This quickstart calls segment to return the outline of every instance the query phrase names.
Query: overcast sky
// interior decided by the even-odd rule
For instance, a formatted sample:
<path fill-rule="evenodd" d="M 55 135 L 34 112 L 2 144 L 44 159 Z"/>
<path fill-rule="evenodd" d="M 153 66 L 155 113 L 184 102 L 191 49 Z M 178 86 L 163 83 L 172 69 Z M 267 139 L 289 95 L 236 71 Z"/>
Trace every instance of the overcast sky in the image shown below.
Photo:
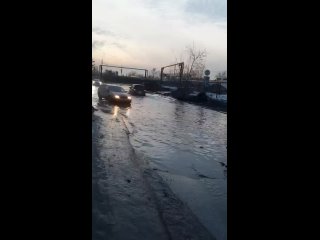
<path fill-rule="evenodd" d="M 129 67 L 134 67 L 151 69 L 175 63 L 175 59 L 186 58 L 185 47 L 194 43 L 197 49 L 206 49 L 208 53 L 206 64 L 206 68 L 211 70 L 212 73 L 227 70 L 227 0 L 92 0 L 93 8 L 92 44 L 93 58 L 99 65 L 102 59 L 105 64 L 121 65 Z"/>

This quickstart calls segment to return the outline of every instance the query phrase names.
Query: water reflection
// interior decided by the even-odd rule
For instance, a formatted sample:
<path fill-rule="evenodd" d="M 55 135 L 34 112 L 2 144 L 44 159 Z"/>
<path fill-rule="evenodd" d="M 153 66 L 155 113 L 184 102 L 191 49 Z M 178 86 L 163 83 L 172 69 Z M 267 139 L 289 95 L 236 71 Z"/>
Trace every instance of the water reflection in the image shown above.
<path fill-rule="evenodd" d="M 131 114 L 130 113 L 131 106 L 127 104 L 117 104 L 111 103 L 107 100 L 104 99 L 100 100 L 94 98 L 92 99 L 97 101 L 93 101 L 92 105 L 95 106 L 101 110 L 102 112 L 112 114 L 112 117 L 115 118 L 121 113 L 124 114 L 124 110 L 125 110 L 125 114 L 127 117 Z M 93 92 L 94 94 L 94 91 Z"/>
<path fill-rule="evenodd" d="M 115 105 L 113 108 L 113 116 L 114 118 L 117 117 L 118 113 L 119 107 Z"/>
<path fill-rule="evenodd" d="M 128 108 L 125 115 L 128 117 L 130 116 L 130 108 Z"/>
<path fill-rule="evenodd" d="M 201 107 L 199 109 L 199 116 L 198 114 L 199 118 L 197 122 L 201 127 L 205 122 L 206 120 L 205 116 L 204 109 L 205 108 Z"/>
<path fill-rule="evenodd" d="M 113 115 L 114 117 L 120 114 L 125 117 L 127 117 L 131 114 L 130 113 L 131 106 L 127 104 L 121 104 L 119 105 L 115 104 L 117 105 L 112 105 L 113 107 Z"/>
<path fill-rule="evenodd" d="M 183 117 L 185 111 L 184 110 L 184 103 L 182 102 L 177 102 L 177 104 L 175 106 L 175 115 L 177 120 L 178 120 Z"/>
<path fill-rule="evenodd" d="M 136 152 L 150 161 L 150 165 L 159 170 L 159 174 L 163 177 L 172 179 L 170 185 L 172 189 L 183 201 L 187 202 L 192 209 L 199 217 L 206 227 L 216 235 L 218 239 L 226 239 L 226 211 L 227 185 L 226 181 L 227 173 L 227 151 L 226 147 L 227 137 L 227 115 L 198 106 L 154 94 L 149 94 L 145 97 L 132 97 L 132 106 L 113 105 L 105 101 L 99 101 L 96 95 L 96 91 L 93 90 L 93 102 L 98 102 L 99 108 L 103 111 L 109 109 L 109 118 L 125 117 L 134 134 L 130 134 L 130 141 Z"/>

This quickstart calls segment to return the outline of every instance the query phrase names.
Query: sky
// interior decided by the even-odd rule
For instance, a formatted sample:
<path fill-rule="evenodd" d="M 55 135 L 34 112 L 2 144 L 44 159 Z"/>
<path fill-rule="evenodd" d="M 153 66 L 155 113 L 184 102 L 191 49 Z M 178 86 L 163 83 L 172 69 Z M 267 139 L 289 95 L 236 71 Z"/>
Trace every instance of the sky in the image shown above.
<path fill-rule="evenodd" d="M 206 68 L 211 71 L 211 75 L 218 72 L 227 70 L 227 0 L 109 0 L 92 0 L 93 17 L 92 34 L 92 56 L 96 63 L 96 65 L 100 64 L 102 59 L 104 64 L 150 69 L 155 68 L 158 70 L 163 66 L 169 65 L 187 59 L 186 47 L 194 44 L 196 48 L 201 50 L 206 49 L 207 53 L 207 57 L 205 62 Z"/>

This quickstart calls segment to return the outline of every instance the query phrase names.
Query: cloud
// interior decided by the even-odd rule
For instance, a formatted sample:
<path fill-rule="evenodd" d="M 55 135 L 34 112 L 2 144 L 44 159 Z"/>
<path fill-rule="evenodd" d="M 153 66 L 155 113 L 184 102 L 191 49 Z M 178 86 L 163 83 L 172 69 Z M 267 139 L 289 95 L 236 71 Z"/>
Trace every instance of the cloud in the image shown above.
<path fill-rule="evenodd" d="M 106 35 L 112 36 L 116 36 L 116 34 L 111 31 L 100 29 L 102 28 L 97 27 L 93 27 L 92 30 L 92 32 L 98 35 L 104 35 L 108 36 Z"/>
<path fill-rule="evenodd" d="M 188 13 L 193 14 L 201 15 L 206 17 L 210 20 L 213 21 L 226 20 L 227 16 L 227 1 L 219 0 L 198 0 L 196 1 L 192 0 L 188 0 L 185 6 L 185 9 Z"/>
<path fill-rule="evenodd" d="M 93 41 L 92 44 L 92 48 L 94 49 L 103 47 L 105 44 L 105 42 L 103 41 Z"/>
<path fill-rule="evenodd" d="M 111 47 L 110 46 L 114 47 L 113 46 L 120 49 L 125 49 L 126 47 L 126 45 L 124 44 L 122 44 L 118 42 L 113 42 L 109 43 L 106 41 L 99 41 L 97 40 L 92 42 L 92 47 L 94 50 L 103 48 L 103 47 L 107 46 Z"/>
<path fill-rule="evenodd" d="M 117 65 L 122 64 L 135 67 L 148 68 L 156 68 L 173 63 L 178 57 L 185 55 L 185 47 L 195 42 L 196 46 L 201 49 L 207 49 L 208 55 L 206 63 L 211 72 L 226 70 L 227 66 L 227 32 L 226 9 L 226 0 L 213 0 L 209 1 L 199 0 L 177 0 L 173 1 L 165 0 L 160 1 L 150 0 L 119 0 L 115 1 L 107 0 L 93 0 L 93 27 L 92 31 L 93 45 L 93 58 L 102 59 L 107 59 L 108 63 Z"/>
<path fill-rule="evenodd" d="M 112 42 L 111 45 L 116 46 L 116 47 L 121 49 L 125 49 L 127 47 L 125 45 L 117 42 Z"/>

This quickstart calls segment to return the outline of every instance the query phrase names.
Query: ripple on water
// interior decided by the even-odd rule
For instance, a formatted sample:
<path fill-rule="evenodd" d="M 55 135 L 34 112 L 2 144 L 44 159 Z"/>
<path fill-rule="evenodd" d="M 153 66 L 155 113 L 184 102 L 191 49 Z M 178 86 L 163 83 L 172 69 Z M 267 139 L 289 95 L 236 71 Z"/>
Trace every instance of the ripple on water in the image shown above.
<path fill-rule="evenodd" d="M 125 109 L 119 112 L 126 114 L 128 123 L 132 128 L 134 134 L 130 135 L 130 141 L 137 153 L 148 159 L 150 166 L 158 171 L 160 175 L 164 176 L 174 191 L 185 201 L 189 204 L 192 209 L 206 225 L 211 230 L 223 236 L 226 234 L 226 211 L 227 183 L 226 179 L 227 151 L 226 147 L 227 139 L 227 115 L 216 111 L 199 106 L 179 101 L 169 97 L 165 98 L 156 94 L 148 94 L 143 98 L 132 97 L 132 106 L 128 115 Z M 93 97 L 93 102 L 98 102 L 97 97 Z M 211 212 L 210 217 L 206 212 Z M 190 190 L 194 193 L 190 195 Z"/>

